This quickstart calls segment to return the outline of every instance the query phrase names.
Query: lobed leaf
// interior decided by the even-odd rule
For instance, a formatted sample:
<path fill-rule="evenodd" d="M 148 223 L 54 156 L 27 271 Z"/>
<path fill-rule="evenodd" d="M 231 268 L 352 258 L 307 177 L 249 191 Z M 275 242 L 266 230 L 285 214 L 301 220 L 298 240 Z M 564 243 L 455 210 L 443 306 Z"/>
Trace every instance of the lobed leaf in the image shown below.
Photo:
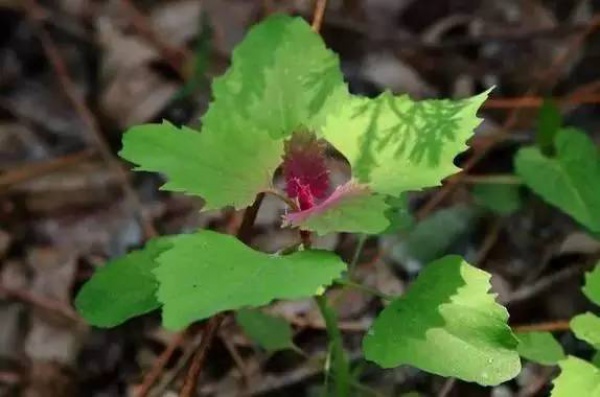
<path fill-rule="evenodd" d="M 353 176 L 376 192 L 393 196 L 397 196 L 408 190 L 416 190 L 439 185 L 443 179 L 459 170 L 453 163 L 454 157 L 467 148 L 466 141 L 472 136 L 474 128 L 481 122 L 476 116 L 476 112 L 488 95 L 489 91 L 471 98 L 457 101 L 445 100 L 427 100 L 415 102 L 405 95 L 395 97 L 387 92 L 374 99 L 354 97 L 345 102 L 341 110 L 329 118 L 323 130 L 323 137 L 342 153 L 351 164 Z"/>
<path fill-rule="evenodd" d="M 596 145 L 582 132 L 573 128 L 561 129 L 556 135 L 555 140 L 556 158 L 546 157 L 537 147 L 529 147 L 520 149 L 515 158 L 516 171 L 529 187 L 546 201 L 557 207 L 594 232 L 600 232 L 600 159 Z"/>
<path fill-rule="evenodd" d="M 495 385 L 515 377 L 520 372 L 520 360 L 516 351 L 517 341 L 507 324 L 508 316 L 506 309 L 495 302 L 493 295 L 488 294 L 490 275 L 469 265 L 457 256 L 447 256 L 428 265 L 406 294 L 392 302 L 378 317 L 363 341 L 365 357 L 385 368 L 408 364 L 432 373 L 487 385 Z"/>
<path fill-rule="evenodd" d="M 262 306 L 275 299 L 294 299 L 314 295 L 319 288 L 332 282 L 345 268 L 345 263 L 336 255 L 327 251 L 312 250 L 304 251 L 284 256 L 264 254 L 253 250 L 231 236 L 204 230 L 194 234 L 182 235 L 172 240 L 173 247 L 158 257 L 159 266 L 153 271 L 159 281 L 158 298 L 163 305 L 163 325 L 170 329 L 180 329 L 194 321 L 200 320 L 222 311 L 236 309 L 247 306 Z"/>
<path fill-rule="evenodd" d="M 340 71 L 337 56 L 325 48 L 323 40 L 300 18 L 279 15 L 270 17 L 250 30 L 245 39 L 234 50 L 231 68 L 212 84 L 214 99 L 204 117 L 201 134 L 186 127 L 179 129 L 168 123 L 143 125 L 131 128 L 124 136 L 121 156 L 138 165 L 137 170 L 165 173 L 168 181 L 163 189 L 204 197 L 206 209 L 215 209 L 230 205 L 241 209 L 251 204 L 256 194 L 270 186 L 274 171 L 280 163 L 283 150 L 282 139 L 301 127 L 316 129 L 323 124 L 326 115 L 336 110 L 348 93 Z M 302 50 L 302 58 L 298 58 L 298 49 Z"/>
<path fill-rule="evenodd" d="M 293 333 L 290 324 L 284 319 L 266 314 L 259 310 L 249 309 L 245 308 L 237 311 L 236 316 L 236 321 L 242 328 L 248 337 L 266 350 L 271 352 L 279 350 L 290 349 L 297 349 L 293 342 Z"/>
<path fill-rule="evenodd" d="M 143 249 L 134 251 L 122 257 L 110 262 L 95 272 L 91 279 L 84 285 L 76 297 L 75 304 L 78 311 L 89 324 L 100 327 L 113 327 L 122 323 L 132 317 L 143 314 L 158 308 L 160 304 L 155 296 L 158 284 L 152 272 L 157 265 L 156 257 L 170 247 L 170 237 L 161 237 L 149 241 Z"/>
<path fill-rule="evenodd" d="M 554 365 L 566 358 L 564 351 L 559 342 L 555 339 L 551 333 L 547 332 L 526 332 L 515 334 L 519 342 L 517 349 L 518 353 L 524 358 L 543 365 Z"/>
<path fill-rule="evenodd" d="M 570 355 L 567 359 L 560 362 L 561 373 L 553 382 L 553 388 L 551 393 L 551 397 L 572 397 L 577 396 L 596 397 L 600 397 L 600 370 L 590 363 Z"/>

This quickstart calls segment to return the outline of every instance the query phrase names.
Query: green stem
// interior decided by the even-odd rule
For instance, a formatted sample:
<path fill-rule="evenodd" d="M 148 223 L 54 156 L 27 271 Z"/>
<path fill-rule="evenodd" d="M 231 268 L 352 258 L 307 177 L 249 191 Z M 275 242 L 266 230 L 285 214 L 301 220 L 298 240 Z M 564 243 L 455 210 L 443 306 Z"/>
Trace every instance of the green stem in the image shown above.
<path fill-rule="evenodd" d="M 394 300 L 394 297 L 381 292 L 377 290 L 363 285 L 346 279 L 338 279 L 334 281 L 337 284 L 343 285 L 352 288 L 365 292 L 378 297 L 383 300 L 390 301 Z"/>
<path fill-rule="evenodd" d="M 332 354 L 333 379 L 337 397 L 345 397 L 349 395 L 351 379 L 349 362 L 347 360 L 343 345 L 341 332 L 338 326 L 336 315 L 334 311 L 328 306 L 327 300 L 324 295 L 317 295 L 315 298 L 325 323 Z"/>
<path fill-rule="evenodd" d="M 349 266 L 349 273 L 351 277 L 353 273 L 354 272 L 360 258 L 363 249 L 368 238 L 369 237 L 365 234 L 361 234 L 356 248 L 354 252 L 353 257 Z"/>

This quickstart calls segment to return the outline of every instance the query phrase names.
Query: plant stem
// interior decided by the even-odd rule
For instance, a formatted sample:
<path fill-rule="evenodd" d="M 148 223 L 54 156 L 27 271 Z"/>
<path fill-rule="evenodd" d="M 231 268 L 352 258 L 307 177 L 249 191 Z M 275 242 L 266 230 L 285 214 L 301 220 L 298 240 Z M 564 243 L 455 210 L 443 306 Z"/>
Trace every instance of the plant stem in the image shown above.
<path fill-rule="evenodd" d="M 316 0 L 315 5 L 315 10 L 313 15 L 312 28 L 315 32 L 319 32 L 321 27 L 327 3 L 327 0 Z"/>
<path fill-rule="evenodd" d="M 377 290 L 352 281 L 347 279 L 338 279 L 334 281 L 335 283 L 359 290 L 378 297 L 383 300 L 390 301 L 394 300 L 394 297 L 381 292 Z"/>
<path fill-rule="evenodd" d="M 361 234 L 359 237 L 358 243 L 353 255 L 353 257 L 349 266 L 349 272 L 350 278 L 354 272 L 360 258 L 361 254 L 363 250 L 368 237 L 366 234 Z"/>
<path fill-rule="evenodd" d="M 351 380 L 349 364 L 343 347 L 341 331 L 338 326 L 335 312 L 328 306 L 327 298 L 323 295 L 317 295 L 315 299 L 322 315 L 325 323 L 332 354 L 333 376 L 336 393 L 334 394 L 338 397 L 345 397 L 349 395 L 350 386 Z"/>

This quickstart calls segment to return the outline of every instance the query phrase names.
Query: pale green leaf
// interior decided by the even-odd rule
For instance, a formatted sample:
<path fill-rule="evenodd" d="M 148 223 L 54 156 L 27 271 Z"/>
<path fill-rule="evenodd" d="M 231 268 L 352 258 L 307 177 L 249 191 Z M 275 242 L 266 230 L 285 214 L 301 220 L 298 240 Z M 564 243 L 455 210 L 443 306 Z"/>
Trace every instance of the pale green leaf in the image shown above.
<path fill-rule="evenodd" d="M 445 100 L 427 100 L 415 102 L 405 95 L 395 97 L 387 92 L 374 99 L 354 97 L 346 102 L 342 110 L 329 118 L 323 131 L 323 137 L 342 153 L 351 164 L 353 176 L 362 183 L 366 183 L 376 192 L 393 196 L 397 196 L 408 190 L 416 190 L 439 185 L 442 179 L 460 170 L 453 163 L 454 158 L 467 147 L 466 142 L 473 134 L 474 129 L 480 122 L 475 113 L 487 97 L 488 91 L 471 98 L 457 101 Z"/>
<path fill-rule="evenodd" d="M 516 348 L 518 342 L 507 323 L 508 315 L 506 309 L 495 302 L 493 295 L 488 294 L 490 274 L 469 265 L 457 256 L 447 256 L 426 266 L 422 273 L 405 295 L 395 300 L 378 316 L 363 342 L 365 357 L 385 368 L 408 364 L 432 373 L 487 385 L 495 385 L 515 377 L 520 372 L 520 361 Z"/>
<path fill-rule="evenodd" d="M 593 314 L 588 312 L 574 317 L 570 322 L 570 327 L 577 338 L 578 338 L 590 344 L 596 349 L 600 349 L 600 318 Z"/>
<path fill-rule="evenodd" d="M 521 206 L 521 200 L 519 191 L 520 187 L 518 185 L 506 184 L 478 184 L 473 189 L 473 195 L 476 202 L 483 207 L 499 214 L 506 215 L 510 214 L 518 210 Z"/>
<path fill-rule="evenodd" d="M 231 67 L 223 76 L 215 80 L 212 87 L 214 99 L 204 117 L 201 133 L 185 128 L 179 129 L 167 123 L 137 126 L 128 131 L 124 137 L 120 156 L 140 166 L 136 170 L 162 172 L 168 179 L 163 189 L 202 196 L 206 202 L 205 209 L 214 209 L 230 205 L 240 209 L 251 204 L 256 194 L 271 185 L 274 171 L 281 162 L 283 147 L 282 139 L 301 127 L 317 129 L 323 124 L 326 114 L 335 111 L 347 95 L 336 56 L 325 48 L 322 40 L 303 19 L 279 15 L 269 18 L 252 29 L 234 51 Z"/>
<path fill-rule="evenodd" d="M 163 324 L 169 329 L 179 329 L 194 321 L 203 319 L 222 311 L 236 309 L 247 306 L 262 306 L 276 299 L 293 299 L 307 297 L 315 294 L 320 287 L 329 284 L 340 275 L 346 266 L 342 260 L 331 252 L 310 250 L 283 256 L 265 254 L 253 250 L 231 236 L 205 230 L 194 234 L 179 236 L 171 241 L 174 247 L 158 256 L 159 265 L 154 272 L 159 281 L 158 298 L 163 305 Z"/>
<path fill-rule="evenodd" d="M 526 332 L 522 333 L 517 333 L 516 336 L 519 342 L 517 349 L 518 353 L 524 358 L 537 363 L 545 365 L 553 365 L 566 358 L 564 351 L 559 342 L 555 339 L 551 333 L 547 332 Z"/>
<path fill-rule="evenodd" d="M 236 312 L 236 321 L 242 328 L 248 337 L 266 350 L 271 352 L 279 350 L 290 349 L 297 349 L 293 342 L 293 333 L 290 324 L 282 318 L 276 317 L 266 314 L 259 310 L 244 308 Z"/>
<path fill-rule="evenodd" d="M 591 272 L 586 273 L 585 278 L 585 284 L 582 289 L 585 296 L 597 305 L 600 305 L 600 263 L 599 261 Z"/>
<path fill-rule="evenodd" d="M 159 254 L 170 247 L 169 238 L 164 237 L 149 241 L 143 249 L 134 251 L 122 257 L 110 262 L 95 272 L 91 279 L 82 287 L 75 301 L 76 308 L 86 321 L 92 325 L 102 327 L 112 327 L 120 324 L 132 317 L 146 313 L 161 306 L 155 296 L 158 284 L 152 272 L 157 265 L 156 258 Z"/>
<path fill-rule="evenodd" d="M 600 232 L 600 159 L 596 146 L 583 132 L 568 127 L 559 131 L 555 138 L 556 158 L 548 158 L 536 147 L 522 148 L 517 154 L 515 160 L 516 172 L 533 191 L 541 196 L 544 200 L 557 207 L 594 232 Z"/>
<path fill-rule="evenodd" d="M 287 214 L 284 218 L 284 226 L 298 227 L 303 230 L 315 231 L 318 235 L 322 235 L 333 232 L 341 232 L 375 234 L 382 232 L 389 226 L 389 221 L 385 214 L 388 209 L 385 196 L 373 194 L 367 186 L 350 181 L 336 189 L 324 202 L 308 210 Z"/>
<path fill-rule="evenodd" d="M 592 364 L 570 355 L 566 360 L 559 362 L 561 373 L 553 382 L 553 388 L 551 393 L 551 397 L 600 397 L 600 370 Z"/>

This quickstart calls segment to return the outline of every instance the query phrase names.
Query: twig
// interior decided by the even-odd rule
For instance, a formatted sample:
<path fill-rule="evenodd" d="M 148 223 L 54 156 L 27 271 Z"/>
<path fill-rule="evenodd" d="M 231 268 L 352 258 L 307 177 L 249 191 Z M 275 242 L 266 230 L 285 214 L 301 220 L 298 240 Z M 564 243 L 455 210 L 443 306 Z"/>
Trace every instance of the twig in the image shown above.
<path fill-rule="evenodd" d="M 377 290 L 355 282 L 345 279 L 338 279 L 333 281 L 336 282 L 334 283 L 358 290 L 377 297 L 385 301 L 390 301 L 394 300 L 394 297 L 381 292 Z"/>
<path fill-rule="evenodd" d="M 456 383 L 456 378 L 448 378 L 444 383 L 439 393 L 438 392 L 438 397 L 446 397 L 449 395 Z"/>
<path fill-rule="evenodd" d="M 550 332 L 561 331 L 566 331 L 570 329 L 569 322 L 568 320 L 560 320 L 556 321 L 535 324 L 523 325 L 517 325 L 510 327 L 516 332 L 525 332 L 546 331 Z"/>
<path fill-rule="evenodd" d="M 33 25 L 37 29 L 39 38 L 43 48 L 56 74 L 64 93 L 87 127 L 88 136 L 90 143 L 96 146 L 103 159 L 112 171 L 117 175 L 128 204 L 137 216 L 142 225 L 147 238 L 156 237 L 157 233 L 153 225 L 145 218 L 139 198 L 128 180 L 126 171 L 121 168 L 118 162 L 113 156 L 109 146 L 104 139 L 97 122 L 93 114 L 79 93 L 77 88 L 70 76 L 65 63 L 55 43 L 42 26 L 43 12 L 36 0 L 25 0 L 27 14 Z"/>
<path fill-rule="evenodd" d="M 475 262 L 479 268 L 484 269 L 484 266 L 489 254 L 493 248 L 495 246 L 505 221 L 501 218 L 494 219 L 492 226 L 488 230 L 485 238 L 478 252 L 476 257 Z"/>
<path fill-rule="evenodd" d="M 21 166 L 16 169 L 6 171 L 0 175 L 0 191 L 7 189 L 13 185 L 27 181 L 35 178 L 79 163 L 92 157 L 94 153 L 92 150 L 89 149 L 46 161 L 33 163 Z"/>
<path fill-rule="evenodd" d="M 514 108 L 508 116 L 500 130 L 504 132 L 497 135 L 495 139 L 489 141 L 463 165 L 461 173 L 447 179 L 446 184 L 433 195 L 429 200 L 418 212 L 416 218 L 423 219 L 436 208 L 451 193 L 462 183 L 465 176 L 475 165 L 479 163 L 496 143 L 502 140 L 504 135 L 516 124 L 520 112 L 520 108 Z M 590 34 L 600 27 L 600 13 L 592 18 L 586 28 L 575 40 L 573 45 L 563 54 L 555 59 L 547 70 L 541 74 L 540 82 L 547 82 L 562 68 L 574 51 L 578 50 L 580 46 Z M 526 96 L 532 95 L 537 89 L 537 85 L 526 92 Z"/>
<path fill-rule="evenodd" d="M 135 6 L 131 0 L 121 0 L 122 4 L 130 16 L 132 24 L 137 31 L 146 41 L 157 49 L 163 58 L 179 75 L 182 79 L 186 80 L 185 66 L 186 60 L 193 58 L 187 49 L 175 47 L 167 43 L 160 38 L 151 27 L 147 17 Z"/>
<path fill-rule="evenodd" d="M 315 32 L 319 32 L 321 28 L 325 11 L 327 4 L 327 0 L 315 0 L 315 7 L 313 15 L 312 28 Z"/>
<path fill-rule="evenodd" d="M 557 284 L 561 282 L 576 276 L 579 275 L 584 268 L 583 266 L 574 266 L 562 270 L 537 281 L 535 283 L 521 287 L 512 293 L 504 300 L 503 304 L 513 304 L 530 299 L 535 296 L 536 296 L 553 287 Z"/>
<path fill-rule="evenodd" d="M 51 300 L 37 296 L 25 290 L 11 288 L 0 285 L 0 295 L 4 295 L 33 305 L 38 307 L 58 314 L 67 319 L 76 323 L 81 323 L 81 319 L 77 313 L 71 308 L 58 301 Z"/>
<path fill-rule="evenodd" d="M 0 372 L 0 384 L 17 385 L 21 383 L 22 382 L 22 378 L 19 373 L 11 372 L 6 372 L 2 371 L 4 372 Z"/>
<path fill-rule="evenodd" d="M 244 388 L 248 389 L 251 383 L 251 376 L 245 364 L 243 359 L 240 355 L 234 344 L 224 335 L 220 334 L 219 336 L 228 352 L 234 361 L 242 377 L 243 384 Z"/>
<path fill-rule="evenodd" d="M 147 397 L 152 387 L 158 380 L 166 365 L 177 349 L 183 342 L 185 338 L 186 332 L 182 331 L 175 335 L 175 337 L 171 340 L 166 348 L 155 361 L 151 370 L 148 372 L 143 381 L 136 396 L 139 397 Z"/>
<path fill-rule="evenodd" d="M 180 397 L 192 397 L 194 394 L 199 376 L 209 347 L 216 334 L 219 327 L 225 317 L 223 313 L 210 318 L 204 329 L 202 337 L 202 341 L 197 351 L 192 359 L 192 362 L 186 376 L 184 384 L 180 393 Z"/>
<path fill-rule="evenodd" d="M 535 96 L 521 96 L 523 97 L 507 98 L 490 98 L 483 104 L 483 108 L 488 109 L 500 109 L 523 108 L 540 108 L 546 98 Z M 600 103 L 600 95 L 596 94 L 586 94 L 588 95 L 571 96 L 552 98 L 551 99 L 559 104 L 579 105 L 582 104 L 595 104 Z"/>

